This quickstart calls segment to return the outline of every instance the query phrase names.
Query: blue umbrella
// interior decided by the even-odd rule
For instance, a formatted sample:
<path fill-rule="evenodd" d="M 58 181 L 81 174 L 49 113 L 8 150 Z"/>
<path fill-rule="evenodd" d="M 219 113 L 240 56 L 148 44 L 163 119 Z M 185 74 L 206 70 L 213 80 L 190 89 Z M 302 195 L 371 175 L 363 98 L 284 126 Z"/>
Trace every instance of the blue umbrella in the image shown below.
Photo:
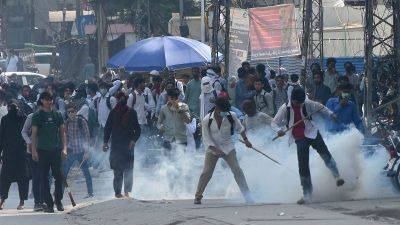
<path fill-rule="evenodd" d="M 176 36 L 165 36 L 161 37 L 154 37 L 143 40 L 129 46 L 111 58 L 108 62 L 107 66 L 110 68 L 118 68 L 123 67 L 126 71 L 133 72 L 144 72 L 154 70 L 160 71 L 164 69 L 174 70 L 188 68 L 204 66 L 211 62 L 211 48 L 207 45 L 195 40 Z"/>

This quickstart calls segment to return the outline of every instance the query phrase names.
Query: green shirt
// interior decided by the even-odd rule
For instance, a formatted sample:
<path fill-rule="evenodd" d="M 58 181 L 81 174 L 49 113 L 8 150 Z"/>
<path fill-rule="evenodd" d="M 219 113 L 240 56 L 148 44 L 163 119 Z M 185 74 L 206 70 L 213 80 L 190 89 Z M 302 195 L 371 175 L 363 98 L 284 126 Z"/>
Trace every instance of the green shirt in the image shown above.
<path fill-rule="evenodd" d="M 42 111 L 44 110 L 40 110 L 34 113 L 32 117 L 32 126 L 37 126 L 37 148 L 42 150 L 51 151 L 61 150 L 62 146 L 60 134 L 60 126 L 64 124 L 62 116 L 59 112 L 54 111 L 48 112 Z"/>

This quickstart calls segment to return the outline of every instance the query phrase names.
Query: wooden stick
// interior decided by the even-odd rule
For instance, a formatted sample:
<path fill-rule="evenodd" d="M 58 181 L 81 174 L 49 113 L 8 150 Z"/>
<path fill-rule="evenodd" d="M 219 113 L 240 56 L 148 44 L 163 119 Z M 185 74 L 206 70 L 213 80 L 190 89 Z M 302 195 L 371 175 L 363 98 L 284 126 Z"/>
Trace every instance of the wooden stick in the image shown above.
<path fill-rule="evenodd" d="M 326 107 L 324 107 L 324 106 L 322 107 L 316 111 L 310 114 L 301 120 L 298 121 L 284 131 L 285 134 L 296 126 L 302 122 L 303 122 L 307 119 L 308 119 L 313 115 L 319 112 Z M 273 138 L 273 142 L 274 141 L 280 137 L 280 136 L 277 135 L 277 136 Z"/>
<path fill-rule="evenodd" d="M 257 152 L 261 154 L 275 163 L 279 165 L 293 174 L 297 176 L 297 173 L 286 167 L 281 164 L 281 163 L 274 159 L 269 156 L 261 151 L 253 147 L 250 149 L 252 149 Z M 246 143 L 244 141 L 239 139 L 239 143 L 240 142 L 244 144 Z"/>
<path fill-rule="evenodd" d="M 259 150 L 253 147 L 250 148 L 257 152 L 261 154 L 269 159 L 275 163 L 282 166 L 282 164 L 276 160 L 267 155 Z M 239 139 L 240 142 L 244 144 L 246 143 L 244 141 Z"/>
<path fill-rule="evenodd" d="M 70 187 L 67 181 L 67 179 L 65 176 L 64 182 L 64 186 L 66 190 L 69 197 L 71 203 L 74 208 L 76 205 L 76 203 L 72 194 L 72 190 L 71 192 Z M 87 160 L 83 159 L 78 168 L 78 170 L 82 167 L 83 163 Z"/>
<path fill-rule="evenodd" d="M 66 179 L 64 179 L 64 183 L 65 189 L 66 189 L 71 203 L 74 208 L 76 205 L 76 203 L 74 199 L 71 191 L 68 184 Z"/>

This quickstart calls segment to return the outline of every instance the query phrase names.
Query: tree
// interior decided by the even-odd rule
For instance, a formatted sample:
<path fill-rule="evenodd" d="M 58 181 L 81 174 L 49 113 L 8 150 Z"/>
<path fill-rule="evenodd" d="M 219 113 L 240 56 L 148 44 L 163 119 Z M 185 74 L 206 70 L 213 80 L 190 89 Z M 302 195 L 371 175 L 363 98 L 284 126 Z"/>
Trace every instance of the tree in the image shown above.
<path fill-rule="evenodd" d="M 114 16 L 118 18 L 119 22 L 132 24 L 140 37 L 146 31 L 148 25 L 147 20 L 150 19 L 150 26 L 151 34 L 155 36 L 168 35 L 168 23 L 172 16 L 172 12 L 179 12 L 179 0 L 164 0 L 160 1 L 150 0 L 110 0 L 106 1 L 102 0 L 92 0 L 92 2 L 101 1 L 105 2 L 105 9 L 107 17 Z M 192 0 L 185 0 L 185 7 L 184 11 L 186 16 L 195 16 L 200 15 L 200 1 Z M 148 11 L 143 9 L 148 5 L 149 3 L 150 15 L 148 15 Z"/>

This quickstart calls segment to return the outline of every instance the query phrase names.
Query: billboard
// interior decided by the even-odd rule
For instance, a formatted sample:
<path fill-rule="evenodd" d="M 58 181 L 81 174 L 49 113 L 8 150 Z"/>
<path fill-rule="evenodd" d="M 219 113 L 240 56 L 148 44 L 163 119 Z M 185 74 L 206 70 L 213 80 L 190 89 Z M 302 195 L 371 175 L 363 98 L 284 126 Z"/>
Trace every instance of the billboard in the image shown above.
<path fill-rule="evenodd" d="M 280 5 L 269 7 L 253 8 L 249 9 L 250 25 L 250 36 L 251 60 L 263 60 L 273 58 L 301 55 L 299 40 L 297 34 L 295 14 L 295 9 L 294 5 L 285 4 L 287 5 Z"/>
<path fill-rule="evenodd" d="M 238 68 L 241 67 L 241 63 L 247 60 L 248 55 L 249 39 L 249 18 L 247 10 L 234 8 L 231 11 L 231 16 L 230 39 L 229 62 L 229 70 L 230 74 L 235 74 Z"/>

